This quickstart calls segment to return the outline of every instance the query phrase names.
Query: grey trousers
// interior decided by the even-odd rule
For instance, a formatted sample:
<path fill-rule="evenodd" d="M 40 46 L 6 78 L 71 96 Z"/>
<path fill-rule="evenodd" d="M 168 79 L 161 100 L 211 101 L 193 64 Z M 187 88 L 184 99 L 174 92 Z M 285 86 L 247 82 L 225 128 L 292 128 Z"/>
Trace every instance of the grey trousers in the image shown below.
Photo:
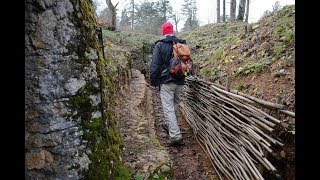
<path fill-rule="evenodd" d="M 183 85 L 178 85 L 171 82 L 172 83 L 162 84 L 160 90 L 160 96 L 162 104 L 164 114 L 165 122 L 168 125 L 169 129 L 169 136 L 171 140 L 173 140 L 178 139 L 182 137 L 177 121 L 178 106 L 181 100 L 181 92 Z"/>

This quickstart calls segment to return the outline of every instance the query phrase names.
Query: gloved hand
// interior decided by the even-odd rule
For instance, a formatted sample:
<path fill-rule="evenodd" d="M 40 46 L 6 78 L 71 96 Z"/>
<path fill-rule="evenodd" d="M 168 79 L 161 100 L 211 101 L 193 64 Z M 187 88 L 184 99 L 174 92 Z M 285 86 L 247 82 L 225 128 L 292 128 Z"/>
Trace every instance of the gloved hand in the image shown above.
<path fill-rule="evenodd" d="M 160 91 L 160 89 L 161 85 L 157 85 L 159 86 L 151 86 L 152 91 L 153 90 L 157 90 Z"/>

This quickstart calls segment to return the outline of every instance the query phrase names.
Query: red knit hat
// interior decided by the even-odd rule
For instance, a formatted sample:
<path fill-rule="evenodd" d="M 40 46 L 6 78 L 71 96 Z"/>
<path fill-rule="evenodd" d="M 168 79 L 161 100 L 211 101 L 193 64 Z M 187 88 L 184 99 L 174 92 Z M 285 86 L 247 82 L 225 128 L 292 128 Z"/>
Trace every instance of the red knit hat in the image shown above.
<path fill-rule="evenodd" d="M 162 35 L 171 34 L 173 34 L 174 33 L 173 26 L 170 22 L 165 22 L 162 26 Z"/>

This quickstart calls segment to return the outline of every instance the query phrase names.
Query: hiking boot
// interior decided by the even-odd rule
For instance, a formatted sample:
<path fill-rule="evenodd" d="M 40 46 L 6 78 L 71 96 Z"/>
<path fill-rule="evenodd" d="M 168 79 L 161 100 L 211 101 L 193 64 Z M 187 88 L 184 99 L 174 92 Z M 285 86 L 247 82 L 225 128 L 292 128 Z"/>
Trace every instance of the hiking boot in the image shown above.
<path fill-rule="evenodd" d="M 166 131 L 167 134 L 169 134 L 169 128 L 167 124 L 162 124 L 162 128 Z"/>
<path fill-rule="evenodd" d="M 170 146 L 177 145 L 177 144 L 181 144 L 181 143 L 183 139 L 181 136 L 180 138 L 176 139 L 171 139 L 169 143 Z"/>

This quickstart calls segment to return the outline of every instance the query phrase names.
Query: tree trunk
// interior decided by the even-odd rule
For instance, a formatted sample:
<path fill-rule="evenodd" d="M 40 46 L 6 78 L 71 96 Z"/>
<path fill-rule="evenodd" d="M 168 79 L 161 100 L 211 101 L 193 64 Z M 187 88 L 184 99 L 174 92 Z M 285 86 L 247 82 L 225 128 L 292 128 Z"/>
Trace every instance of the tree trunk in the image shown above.
<path fill-rule="evenodd" d="M 239 4 L 238 15 L 237 20 L 239 21 L 243 21 L 244 20 L 245 6 L 247 0 L 240 0 Z"/>
<path fill-rule="evenodd" d="M 180 17 L 178 13 L 176 12 L 174 17 L 174 21 L 176 29 L 176 32 L 179 33 L 178 30 L 178 26 L 177 25 L 180 20 Z"/>
<path fill-rule="evenodd" d="M 236 0 L 231 0 L 230 5 L 230 21 L 235 21 L 236 13 Z"/>
<path fill-rule="evenodd" d="M 249 9 L 249 2 L 250 4 L 249 0 L 247 0 L 246 14 L 246 17 L 245 22 L 248 23 Z"/>
<path fill-rule="evenodd" d="M 132 13 L 131 18 L 132 18 L 131 21 L 131 28 L 133 32 L 134 26 L 134 0 L 132 0 L 132 10 L 131 15 Z"/>
<path fill-rule="evenodd" d="M 117 6 L 119 2 L 114 6 L 113 5 L 111 1 L 112 0 L 106 0 L 107 5 L 110 11 L 112 16 L 111 29 L 112 30 L 116 30 L 116 6 Z"/>
<path fill-rule="evenodd" d="M 226 20 L 226 16 L 225 9 L 226 11 L 225 4 L 225 0 L 223 0 L 223 12 L 222 21 L 225 22 Z"/>
<path fill-rule="evenodd" d="M 220 0 L 217 0 L 217 23 L 220 23 Z"/>

